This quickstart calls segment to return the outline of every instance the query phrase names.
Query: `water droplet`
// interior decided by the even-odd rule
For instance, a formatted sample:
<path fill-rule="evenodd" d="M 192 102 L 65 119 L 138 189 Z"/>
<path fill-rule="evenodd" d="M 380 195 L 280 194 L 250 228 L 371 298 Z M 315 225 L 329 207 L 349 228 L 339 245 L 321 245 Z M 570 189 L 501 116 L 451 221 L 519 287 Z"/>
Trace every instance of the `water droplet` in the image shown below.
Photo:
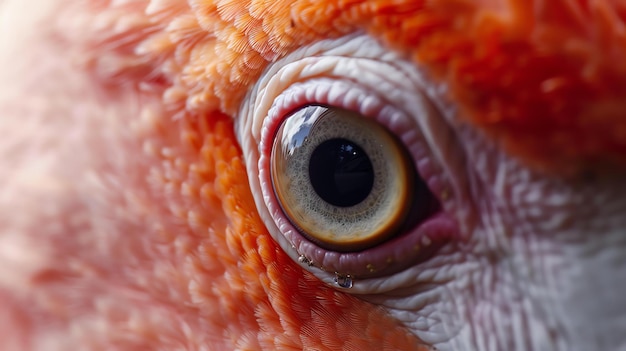
<path fill-rule="evenodd" d="M 312 261 L 305 256 L 304 255 L 300 255 L 298 258 L 298 260 L 301 264 L 305 264 L 309 266 L 312 266 Z"/>
<path fill-rule="evenodd" d="M 336 275 L 334 279 L 335 282 L 339 287 L 348 289 L 352 288 L 353 284 L 353 281 L 351 275 L 347 274 L 346 275 L 338 273 L 335 273 Z"/>

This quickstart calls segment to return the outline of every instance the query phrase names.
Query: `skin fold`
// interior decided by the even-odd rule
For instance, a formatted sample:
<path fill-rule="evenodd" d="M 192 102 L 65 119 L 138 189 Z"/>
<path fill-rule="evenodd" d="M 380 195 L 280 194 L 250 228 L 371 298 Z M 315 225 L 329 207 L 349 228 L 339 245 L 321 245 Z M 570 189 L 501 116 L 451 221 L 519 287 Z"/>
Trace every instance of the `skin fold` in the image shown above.
<path fill-rule="evenodd" d="M 0 0 L 0 246 L 0 347 L 6 350 L 626 350 L 626 156 L 626 2 L 618 0 L 588 0 L 288 1 L 128 0 L 122 1 Z M 319 99 L 349 101 L 342 93 L 323 95 L 325 85 L 340 92 L 344 85 L 366 97 L 377 97 L 404 117 L 388 125 L 424 150 L 415 162 L 450 221 L 433 251 L 394 270 L 356 276 L 352 289 L 341 288 L 333 281 L 342 264 L 333 253 L 317 251 L 286 234 L 277 216 L 264 166 L 272 113 L 287 109 L 297 92 L 320 89 Z M 371 100 L 354 98 L 353 109 L 364 108 Z M 312 263 L 299 260 L 303 253 L 316 258 Z M 431 244 L 423 239 L 417 257 Z"/>

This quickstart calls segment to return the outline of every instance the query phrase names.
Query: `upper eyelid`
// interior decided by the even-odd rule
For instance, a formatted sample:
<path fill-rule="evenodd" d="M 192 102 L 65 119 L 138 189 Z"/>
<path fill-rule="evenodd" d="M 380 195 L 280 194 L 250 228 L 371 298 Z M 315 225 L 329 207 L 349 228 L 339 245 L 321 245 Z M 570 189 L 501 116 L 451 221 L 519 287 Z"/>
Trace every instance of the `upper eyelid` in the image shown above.
<path fill-rule="evenodd" d="M 363 86 L 369 86 L 373 89 L 379 89 L 382 87 L 367 83 L 374 83 L 363 78 L 363 71 L 350 70 L 344 71 L 339 74 L 334 71 L 338 68 L 333 64 L 345 65 L 345 59 L 365 65 L 374 64 L 378 65 L 387 63 L 376 62 L 370 59 L 338 57 L 327 56 L 322 58 L 318 57 L 307 58 L 294 62 L 286 64 L 277 71 L 275 75 L 268 77 L 268 81 L 261 81 L 253 90 L 251 97 L 253 97 L 254 113 L 248 118 L 252 118 L 251 131 L 254 138 L 258 141 L 263 120 L 267 113 L 271 108 L 276 98 L 279 94 L 268 93 L 268 91 L 276 91 L 281 92 L 294 83 L 317 77 L 323 74 L 324 77 L 332 77 L 336 79 L 346 79 L 363 84 Z M 403 76 L 403 72 L 401 72 L 389 64 L 389 68 L 397 72 L 398 76 Z M 412 80 L 394 79 L 393 82 L 404 83 Z M 412 84 L 400 87 L 395 87 L 395 89 L 410 89 Z M 381 76 L 377 83 L 383 83 L 386 81 Z M 247 118 L 244 114 L 242 117 Z"/>
<path fill-rule="evenodd" d="M 296 51 L 269 65 L 261 76 L 248 92 L 240 107 L 237 120 L 237 132 L 240 140 L 244 133 L 242 129 L 249 129 L 254 139 L 258 141 L 258 131 L 260 127 L 258 118 L 263 119 L 263 111 L 267 111 L 272 99 L 264 93 L 273 80 L 274 88 L 278 88 L 276 80 L 287 82 L 284 86 L 291 84 L 292 80 L 286 80 L 290 75 L 300 72 L 297 67 L 312 60 L 342 60 L 350 58 L 364 62 L 369 61 L 376 64 L 386 64 L 391 69 L 397 72 L 399 76 L 404 78 L 396 81 L 408 84 L 400 89 L 415 88 L 415 84 L 421 85 L 424 80 L 420 73 L 416 74 L 413 69 L 415 65 L 406 61 L 399 55 L 383 47 L 374 39 L 365 35 L 343 37 L 340 41 L 323 41 Z M 356 81 L 362 81 L 358 71 L 353 75 L 341 73 L 328 75 L 352 79 Z M 298 73 L 300 81 L 313 75 L 302 75 Z"/>

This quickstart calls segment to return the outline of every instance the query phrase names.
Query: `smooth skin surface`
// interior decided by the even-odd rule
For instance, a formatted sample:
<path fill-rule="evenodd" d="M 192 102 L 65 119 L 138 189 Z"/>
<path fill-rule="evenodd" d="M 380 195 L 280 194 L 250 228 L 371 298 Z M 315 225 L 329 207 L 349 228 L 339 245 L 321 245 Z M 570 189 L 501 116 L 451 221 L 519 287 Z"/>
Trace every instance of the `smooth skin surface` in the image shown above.
<path fill-rule="evenodd" d="M 133 0 L 119 1 L 1 0 L 0 5 L 0 271 L 0 345 L 2 350 L 434 350 L 626 350 L 626 186 L 624 182 L 626 155 L 626 3 L 620 0 L 490 1 L 281 1 Z M 351 255 L 324 250 L 304 240 L 283 217 L 274 199 L 267 170 L 271 136 L 282 115 L 294 107 L 313 102 L 348 108 L 382 124 L 402 141 L 442 209 L 440 221 L 416 228 L 408 252 L 390 241 L 383 249 Z M 358 272 L 350 289 L 337 287 L 335 272 Z M 388 271 L 372 264 L 393 258 Z"/>

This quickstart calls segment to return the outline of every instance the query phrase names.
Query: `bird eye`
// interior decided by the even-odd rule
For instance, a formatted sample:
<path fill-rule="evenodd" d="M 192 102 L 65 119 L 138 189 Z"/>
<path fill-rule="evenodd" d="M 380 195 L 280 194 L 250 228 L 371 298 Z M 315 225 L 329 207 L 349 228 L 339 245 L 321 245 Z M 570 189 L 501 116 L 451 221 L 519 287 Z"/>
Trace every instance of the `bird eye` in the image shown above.
<path fill-rule="evenodd" d="M 415 148 L 415 139 L 411 137 L 413 148 L 409 151 L 402 140 L 396 136 L 398 131 L 391 132 L 384 121 L 351 109 L 321 102 L 313 102 L 286 109 L 273 110 L 268 121 L 275 133 L 268 134 L 269 143 L 262 143 L 261 150 L 267 149 L 269 157 L 260 159 L 261 170 L 267 169 L 269 182 L 265 200 L 280 231 L 300 253 L 299 262 L 348 277 L 376 276 L 396 270 L 417 259 L 423 259 L 438 246 L 433 243 L 446 236 L 441 234 L 449 231 L 449 221 L 442 215 L 439 201 L 430 190 L 429 181 L 422 178 L 415 163 L 420 148 Z M 262 172 L 259 178 L 264 179 L 266 173 Z M 419 156 L 422 161 L 429 157 Z"/>
<path fill-rule="evenodd" d="M 275 137 L 271 157 L 271 177 L 275 193 L 282 209 L 291 222 L 305 237 L 326 249 L 344 252 L 362 250 L 376 245 L 396 235 L 406 223 L 413 198 L 416 176 L 410 157 L 398 140 L 381 125 L 354 112 L 335 107 L 321 106 L 306 106 L 289 115 L 279 128 Z"/>
<path fill-rule="evenodd" d="M 446 121 L 418 84 L 420 77 L 413 64 L 407 63 L 382 49 L 375 55 L 367 49 L 357 54 L 373 55 L 369 58 L 352 57 L 357 44 L 338 47 L 327 55 L 315 56 L 313 52 L 336 44 L 332 41 L 301 50 L 269 66 L 248 94 L 241 108 L 236 126 L 243 150 L 251 186 L 258 210 L 269 232 L 283 250 L 304 268 L 325 282 L 344 288 L 352 287 L 352 281 L 357 280 L 360 292 L 387 281 L 382 278 L 401 275 L 431 258 L 459 233 L 453 215 L 457 194 L 449 176 L 454 171 L 462 172 L 460 154 L 454 153 L 454 137 Z M 367 37 L 354 37 L 355 42 L 368 41 Z M 384 61 L 377 57 L 384 52 Z M 371 42 L 373 48 L 379 43 Z"/>

